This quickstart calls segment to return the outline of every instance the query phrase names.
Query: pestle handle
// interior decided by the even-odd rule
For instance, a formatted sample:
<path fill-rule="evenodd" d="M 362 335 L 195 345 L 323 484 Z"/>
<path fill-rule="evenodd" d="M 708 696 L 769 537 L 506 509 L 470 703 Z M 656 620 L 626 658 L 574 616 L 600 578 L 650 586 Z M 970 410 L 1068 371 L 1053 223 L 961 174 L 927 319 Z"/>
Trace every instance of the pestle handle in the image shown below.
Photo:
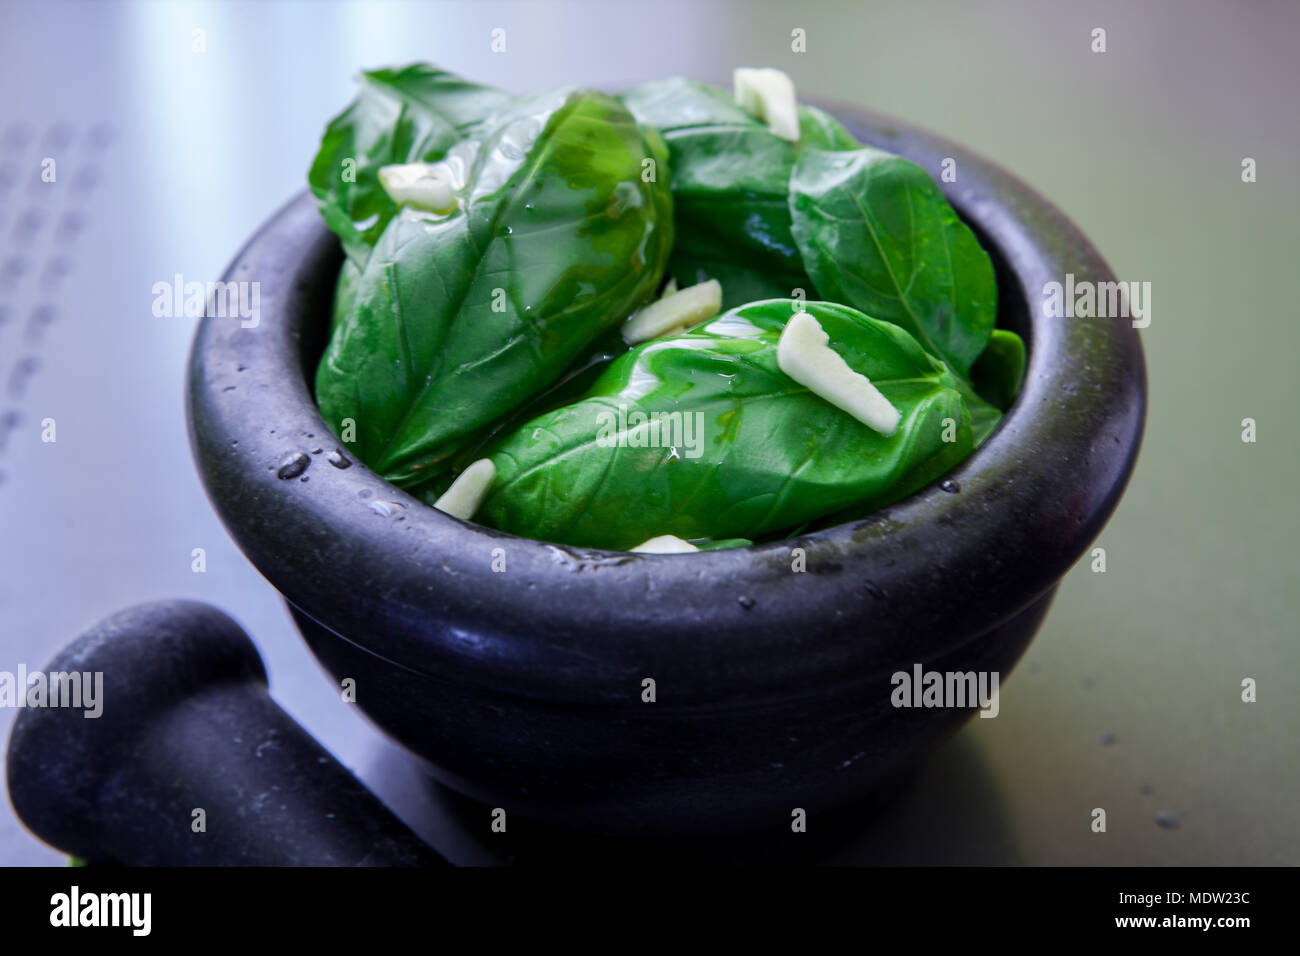
<path fill-rule="evenodd" d="M 107 618 L 58 654 L 43 673 L 91 674 L 102 673 L 98 718 L 88 718 L 84 707 L 26 707 L 15 721 L 7 754 L 8 789 L 18 817 L 43 841 L 88 861 L 131 865 L 392 866 L 446 865 L 446 861 L 415 835 L 269 696 L 263 664 L 247 634 L 225 614 L 201 602 L 171 601 L 136 606 Z"/>

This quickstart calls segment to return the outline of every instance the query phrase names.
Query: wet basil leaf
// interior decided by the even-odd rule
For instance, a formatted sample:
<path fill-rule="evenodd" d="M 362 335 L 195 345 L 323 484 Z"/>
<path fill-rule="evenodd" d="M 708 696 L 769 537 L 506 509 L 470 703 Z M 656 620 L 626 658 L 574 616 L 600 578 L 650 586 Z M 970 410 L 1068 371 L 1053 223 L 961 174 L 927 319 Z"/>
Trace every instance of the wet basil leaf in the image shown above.
<path fill-rule="evenodd" d="M 355 453 L 390 481 L 410 486 L 432 476 L 480 431 L 558 379 L 574 359 L 656 290 L 672 243 L 671 200 L 667 183 L 642 180 L 643 158 L 664 162 L 664 148 L 655 131 L 640 129 L 626 109 L 603 93 L 561 91 L 522 102 L 496 117 L 473 156 L 456 211 L 443 217 L 406 208 L 388 224 L 356 283 L 351 309 L 334 331 L 316 374 L 317 399 L 325 419 L 338 431 L 346 418 L 355 422 Z"/>
<path fill-rule="evenodd" d="M 798 151 L 805 148 L 848 149 L 859 145 L 836 119 L 813 107 L 799 106 L 801 137 L 799 144 L 787 142 L 717 88 L 692 80 L 676 78 L 637 86 L 620 97 L 641 123 L 658 128 L 669 148 L 677 239 L 668 271 L 684 286 L 712 277 L 722 282 L 724 310 L 762 298 L 792 296 L 797 288 L 813 299 L 812 288 L 792 233 L 788 197 L 790 176 Z"/>
<path fill-rule="evenodd" d="M 850 304 L 871 316 L 898 324 L 965 379 L 988 342 L 997 316 L 997 289 L 992 263 L 969 228 L 961 221 L 929 174 L 919 165 L 881 150 L 866 147 L 850 151 L 805 150 L 798 156 L 791 179 L 790 200 L 794 237 L 820 297 Z"/>
<path fill-rule="evenodd" d="M 625 549 L 657 535 L 673 534 L 684 539 L 759 538 L 873 498 L 937 455 L 962 457 L 973 448 L 969 420 L 952 373 L 897 326 L 869 318 L 852 308 L 824 301 L 805 306 L 829 334 L 831 346 L 872 382 L 903 415 L 896 433 L 886 438 L 787 377 L 777 365 L 778 337 L 798 304 L 786 298 L 750 304 L 731 311 L 687 333 L 644 343 L 614 362 L 583 399 L 533 419 L 487 448 L 498 475 L 476 519 L 515 534 L 576 545 Z M 945 418 L 957 425 L 951 446 L 943 441 Z"/>
<path fill-rule="evenodd" d="M 480 126 L 487 118 L 509 106 L 516 98 L 502 91 L 469 82 L 427 64 L 413 64 L 400 69 L 383 69 L 362 73 L 359 92 L 353 102 L 328 124 L 308 178 L 326 224 L 338 235 L 349 258 L 360 267 L 398 209 L 378 182 L 378 170 L 384 165 L 441 159 L 449 148 Z"/>

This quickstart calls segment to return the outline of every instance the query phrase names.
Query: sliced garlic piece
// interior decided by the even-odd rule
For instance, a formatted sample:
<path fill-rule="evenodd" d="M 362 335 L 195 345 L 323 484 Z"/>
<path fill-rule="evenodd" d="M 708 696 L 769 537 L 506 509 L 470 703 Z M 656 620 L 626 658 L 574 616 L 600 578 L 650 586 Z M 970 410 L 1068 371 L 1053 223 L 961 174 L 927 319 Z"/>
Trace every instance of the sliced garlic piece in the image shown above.
<path fill-rule="evenodd" d="M 740 106 L 768 124 L 773 133 L 791 142 L 798 142 L 800 134 L 796 95 L 792 79 L 783 71 L 772 68 L 736 68 L 733 74 L 734 99 Z"/>
<path fill-rule="evenodd" d="M 777 359 L 779 368 L 795 381 L 876 431 L 888 436 L 895 432 L 900 422 L 900 413 L 866 376 L 853 370 L 840 354 L 828 346 L 829 336 L 808 312 L 798 312 L 789 319 L 778 341 Z"/>
<path fill-rule="evenodd" d="M 480 506 L 495 478 L 495 467 L 491 459 L 478 459 L 470 465 L 456 478 L 448 489 L 433 505 L 436 509 L 463 520 L 471 519 Z"/>
<path fill-rule="evenodd" d="M 693 326 L 717 314 L 721 307 L 722 293 L 720 283 L 716 280 L 708 280 L 696 285 L 677 291 L 645 306 L 626 321 L 621 334 L 626 342 L 634 344 L 654 338 L 679 327 Z"/>
<path fill-rule="evenodd" d="M 669 534 L 651 538 L 630 550 L 634 552 L 664 554 L 697 552 L 698 548 L 688 542 L 673 535 Z"/>
<path fill-rule="evenodd" d="M 381 167 L 378 176 L 381 185 L 392 200 L 399 205 L 407 205 L 441 214 L 453 212 L 457 207 L 456 184 L 454 173 L 446 163 L 429 163 L 392 164 Z"/>
<path fill-rule="evenodd" d="M 660 299 L 666 298 L 676 293 L 678 290 L 677 282 L 675 277 L 670 277 L 665 284 Z"/>

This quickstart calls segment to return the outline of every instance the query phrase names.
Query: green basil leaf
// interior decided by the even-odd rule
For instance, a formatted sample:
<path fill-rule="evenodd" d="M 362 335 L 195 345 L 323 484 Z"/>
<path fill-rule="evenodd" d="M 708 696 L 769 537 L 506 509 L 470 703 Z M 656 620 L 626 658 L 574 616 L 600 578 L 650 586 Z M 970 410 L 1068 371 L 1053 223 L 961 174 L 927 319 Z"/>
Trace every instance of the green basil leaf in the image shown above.
<path fill-rule="evenodd" d="M 881 435 L 789 378 L 777 365 L 779 335 L 799 304 L 785 298 L 750 304 L 730 311 L 686 333 L 645 343 L 613 362 L 582 400 L 536 417 L 488 448 L 497 476 L 476 519 L 511 533 L 574 545 L 626 549 L 656 535 L 673 534 L 684 539 L 756 539 L 873 498 L 936 455 L 963 456 L 973 448 L 969 420 L 953 374 L 898 327 L 831 302 L 805 304 L 851 367 L 867 376 L 901 413 L 901 424 L 892 436 Z M 943 441 L 946 418 L 957 424 L 953 448 Z M 648 422 L 659 421 L 657 441 Z"/>
<path fill-rule="evenodd" d="M 688 541 L 700 551 L 722 550 L 735 548 L 752 546 L 754 542 L 744 538 L 710 539 L 701 538 Z"/>
<path fill-rule="evenodd" d="M 426 64 L 413 64 L 400 69 L 384 69 L 362 73 L 361 86 L 354 101 L 328 124 L 308 178 L 326 224 L 338 235 L 350 260 L 363 267 L 372 247 L 398 210 L 378 181 L 378 170 L 384 165 L 441 159 L 448 149 L 492 115 L 511 105 L 516 99 L 508 93 L 469 82 Z"/>
<path fill-rule="evenodd" d="M 357 286 L 361 273 L 355 262 L 345 258 L 338 274 L 332 307 L 330 328 L 332 332 L 341 323 L 351 310 Z"/>
<path fill-rule="evenodd" d="M 671 199 L 667 183 L 642 180 L 643 159 L 665 160 L 663 145 L 653 130 L 641 130 L 624 107 L 603 93 L 560 91 L 520 103 L 496 118 L 475 153 L 454 212 L 443 216 L 406 209 L 386 227 L 356 284 L 351 310 L 335 329 L 316 374 L 317 402 L 336 432 L 349 417 L 355 424 L 355 454 L 387 479 L 407 486 L 422 482 L 445 467 L 448 457 L 474 440 L 476 434 L 555 381 L 586 348 L 656 290 L 672 243 Z"/>
<path fill-rule="evenodd" d="M 975 447 L 978 447 L 993 433 L 1003 416 L 999 409 L 979 396 L 965 380 L 957 377 L 958 385 L 965 401 L 971 417 L 971 424 Z"/>
<path fill-rule="evenodd" d="M 1003 410 L 1008 409 L 1017 397 L 1023 381 L 1026 364 L 1026 351 L 1023 341 L 1012 331 L 1001 329 L 995 329 L 986 348 L 974 364 L 971 371 L 972 383 L 977 393 L 988 402 Z"/>
<path fill-rule="evenodd" d="M 862 144 L 835 118 L 817 107 L 802 104 L 798 107 L 800 126 L 800 148 L 811 148 L 834 151 L 859 149 Z"/>
<path fill-rule="evenodd" d="M 799 532 L 819 530 L 866 517 L 903 499 L 928 486 L 955 467 L 986 439 L 1001 418 L 1000 413 L 993 409 L 993 417 L 977 420 L 976 413 L 972 412 L 969 420 L 970 442 L 961 437 L 956 442 L 946 443 L 933 455 L 918 464 L 881 492 L 811 523 Z"/>
<path fill-rule="evenodd" d="M 456 475 L 485 454 L 484 449 L 499 437 L 514 431 L 527 421 L 580 399 L 614 360 L 628 352 L 630 348 L 621 335 L 621 327 L 616 326 L 601 335 L 566 369 L 556 381 L 507 414 L 476 434 L 472 442 L 465 444 L 451 459 L 448 469 L 415 486 L 406 488 L 409 493 L 431 505 L 449 488 Z"/>
<path fill-rule="evenodd" d="M 477 434 L 472 442 L 465 445 L 451 460 L 450 468 L 457 473 L 483 456 L 483 449 L 500 435 L 513 431 L 531 419 L 577 400 L 587 393 L 594 383 L 613 361 L 630 350 L 622 336 L 620 326 L 615 326 L 600 336 L 551 384 Z M 448 487 L 453 476 L 448 475 L 431 486 L 438 491 L 430 503 Z"/>
<path fill-rule="evenodd" d="M 969 228 L 962 222 L 927 172 L 917 164 L 881 150 L 866 147 L 851 151 L 805 150 L 798 156 L 791 179 L 790 202 L 794 236 L 819 296 L 853 305 L 871 316 L 903 326 L 932 354 L 946 361 L 959 375 L 969 378 L 971 367 L 988 342 L 996 321 L 997 289 L 991 261 Z"/>
<path fill-rule="evenodd" d="M 765 297 L 791 297 L 798 288 L 811 298 L 812 287 L 793 236 L 788 203 L 789 180 L 798 150 L 806 148 L 856 148 L 857 143 L 838 121 L 814 107 L 800 106 L 801 141 L 796 145 L 780 137 L 719 89 L 693 80 L 676 78 L 637 86 L 620 97 L 641 123 L 658 128 L 669 148 L 677 239 L 669 269 L 683 286 L 714 277 L 722 283 L 724 310 Z"/>

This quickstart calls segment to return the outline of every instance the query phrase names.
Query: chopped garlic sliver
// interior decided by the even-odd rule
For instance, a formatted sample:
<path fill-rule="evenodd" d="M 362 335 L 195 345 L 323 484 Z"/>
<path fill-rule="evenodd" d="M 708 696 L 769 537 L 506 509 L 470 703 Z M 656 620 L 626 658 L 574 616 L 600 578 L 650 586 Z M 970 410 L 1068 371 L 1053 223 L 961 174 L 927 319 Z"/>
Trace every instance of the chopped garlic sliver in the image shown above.
<path fill-rule="evenodd" d="M 787 323 L 778 342 L 777 358 L 780 369 L 795 381 L 873 429 L 887 436 L 895 433 L 900 421 L 900 413 L 866 376 L 853 370 L 842 357 L 828 345 L 829 336 L 808 312 L 797 312 Z"/>
<path fill-rule="evenodd" d="M 793 83 L 788 74 L 773 68 L 736 68 L 733 74 L 734 99 L 740 106 L 768 124 L 774 134 L 794 143 L 799 140 L 800 132 L 796 95 Z"/>
<path fill-rule="evenodd" d="M 455 177 L 447 163 L 429 163 L 392 164 L 381 167 L 378 174 L 381 185 L 392 200 L 399 205 L 407 205 L 437 213 L 448 213 L 454 211 L 457 206 Z"/>
<path fill-rule="evenodd" d="M 677 282 L 675 277 L 670 277 L 665 284 L 661 294 L 660 299 L 666 298 L 676 293 L 678 290 Z"/>
<path fill-rule="evenodd" d="M 721 307 L 722 293 L 720 283 L 716 280 L 709 280 L 673 293 L 649 304 L 629 318 L 622 329 L 622 338 L 631 345 L 654 338 L 680 327 L 691 327 L 717 314 Z"/>
<path fill-rule="evenodd" d="M 446 492 L 438 498 L 434 505 L 436 509 L 463 520 L 469 520 L 475 514 L 495 479 L 495 467 L 491 459 L 478 459 L 467 467 L 453 482 Z"/>
<path fill-rule="evenodd" d="M 667 534 L 651 538 L 630 550 L 634 552 L 664 554 L 697 552 L 698 548 L 690 543 L 671 534 Z"/>

